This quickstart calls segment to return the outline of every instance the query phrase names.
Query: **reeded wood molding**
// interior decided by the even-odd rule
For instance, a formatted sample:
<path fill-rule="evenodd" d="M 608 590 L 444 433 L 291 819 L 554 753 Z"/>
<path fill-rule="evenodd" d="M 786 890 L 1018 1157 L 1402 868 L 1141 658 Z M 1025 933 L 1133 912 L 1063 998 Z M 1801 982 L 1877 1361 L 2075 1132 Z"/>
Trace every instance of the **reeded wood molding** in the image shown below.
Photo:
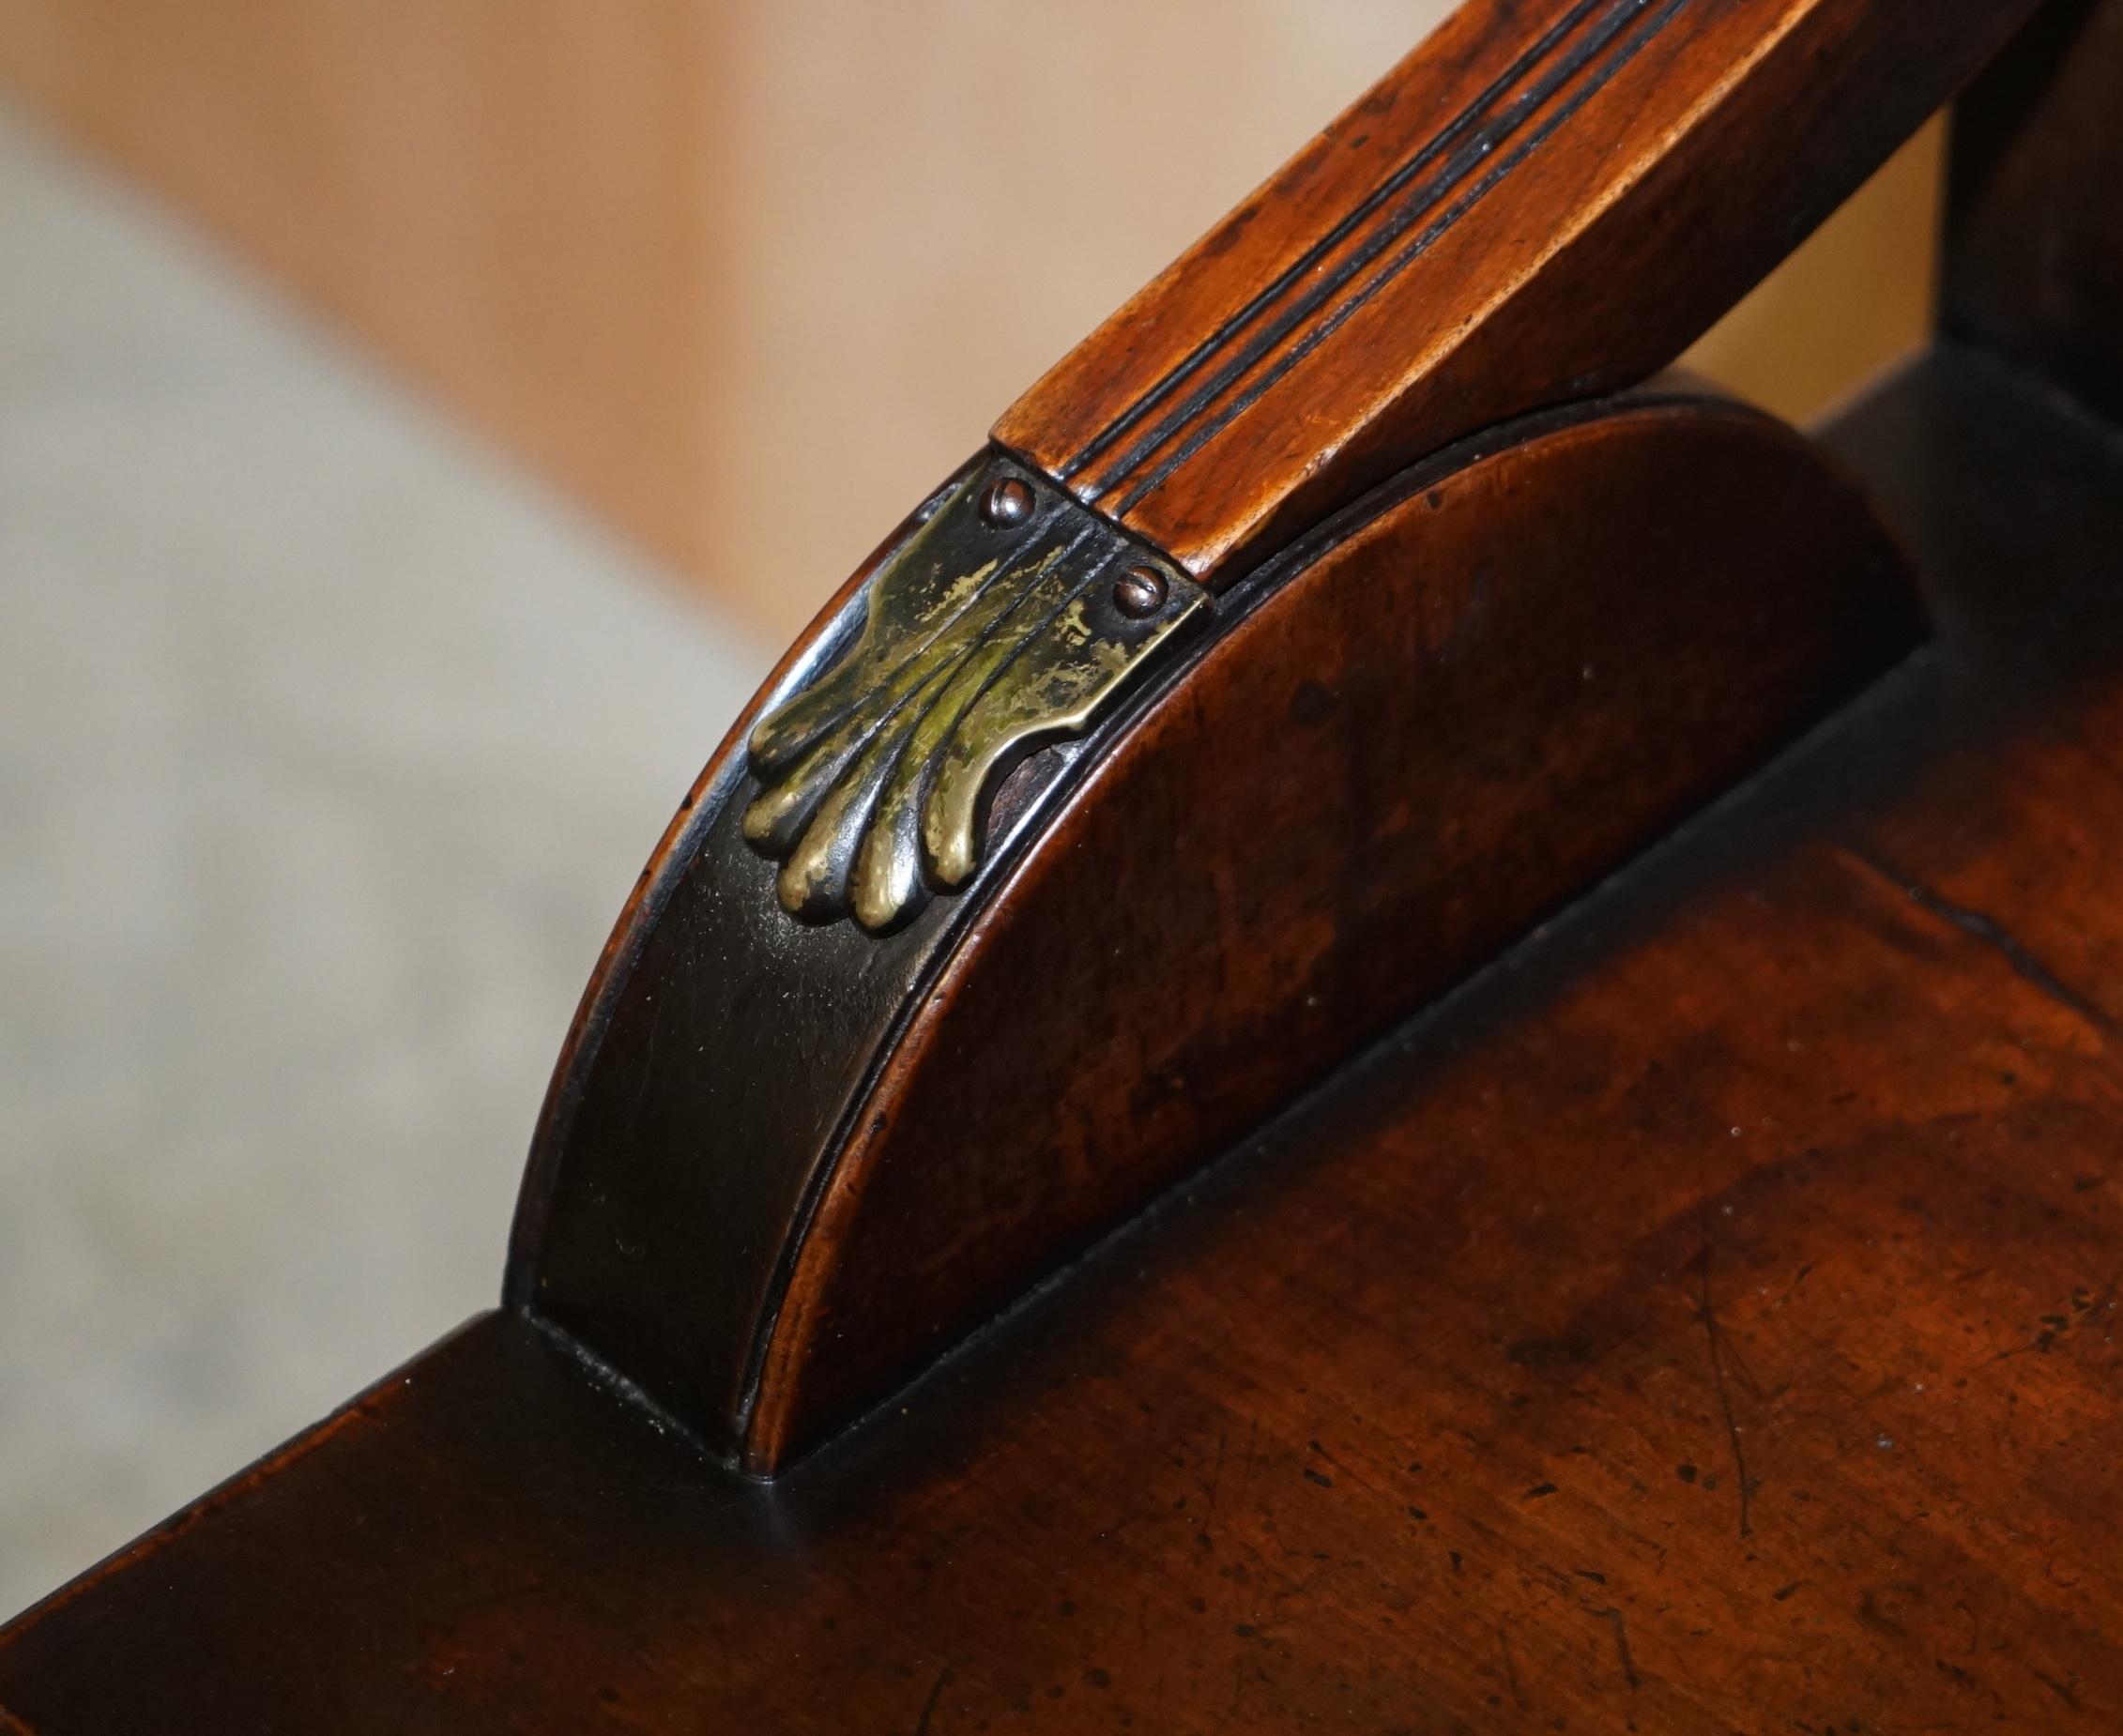
<path fill-rule="evenodd" d="M 1021 398 L 996 425 L 994 435 L 1216 587 L 1394 469 L 1487 423 L 1642 379 L 1671 360 L 1814 226 L 1993 52 L 2035 0 L 1543 0 L 1533 5 L 1475 0 Z"/>

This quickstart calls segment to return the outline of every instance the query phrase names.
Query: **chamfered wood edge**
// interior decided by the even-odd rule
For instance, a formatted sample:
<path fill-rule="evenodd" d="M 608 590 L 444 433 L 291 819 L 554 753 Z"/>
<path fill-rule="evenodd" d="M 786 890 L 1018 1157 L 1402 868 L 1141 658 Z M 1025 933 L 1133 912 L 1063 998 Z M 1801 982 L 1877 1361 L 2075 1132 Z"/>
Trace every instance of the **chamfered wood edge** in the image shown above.
<path fill-rule="evenodd" d="M 1073 744 L 1037 754 L 998 796 L 988 828 L 989 861 L 958 896 L 935 899 L 909 923 L 874 937 L 847 922 L 805 924 L 776 904 L 774 867 L 739 831 L 753 786 L 747 734 L 753 721 L 856 641 L 867 611 L 869 577 L 908 550 L 930 512 L 947 510 L 970 474 L 1012 471 L 1015 462 L 990 449 L 948 482 L 834 601 L 734 729 L 696 785 L 692 809 L 666 835 L 588 995 L 548 1098 L 520 1203 L 504 1298 L 565 1332 L 725 1458 L 732 1456 L 753 1323 L 821 1149 L 831 1149 L 872 1058 L 889 1041 L 935 955 L 1069 770 Z"/>

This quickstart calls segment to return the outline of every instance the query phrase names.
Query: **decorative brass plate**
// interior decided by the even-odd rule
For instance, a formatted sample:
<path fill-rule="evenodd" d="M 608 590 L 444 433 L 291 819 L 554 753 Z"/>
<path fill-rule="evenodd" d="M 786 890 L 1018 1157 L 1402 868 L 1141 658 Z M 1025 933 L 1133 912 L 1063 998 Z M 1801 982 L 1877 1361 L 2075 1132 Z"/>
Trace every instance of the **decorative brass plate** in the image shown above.
<path fill-rule="evenodd" d="M 1009 770 L 1033 750 L 1084 731 L 1185 626 L 1206 620 L 1210 602 L 1203 588 L 1027 469 L 999 456 L 979 467 L 870 579 L 861 635 L 832 668 L 761 720 L 750 739 L 750 765 L 761 787 L 742 816 L 744 837 L 782 865 L 776 895 L 792 916 L 820 923 L 851 914 L 865 930 L 883 933 L 914 915 L 933 892 L 963 887 L 982 860 L 988 801 Z"/>

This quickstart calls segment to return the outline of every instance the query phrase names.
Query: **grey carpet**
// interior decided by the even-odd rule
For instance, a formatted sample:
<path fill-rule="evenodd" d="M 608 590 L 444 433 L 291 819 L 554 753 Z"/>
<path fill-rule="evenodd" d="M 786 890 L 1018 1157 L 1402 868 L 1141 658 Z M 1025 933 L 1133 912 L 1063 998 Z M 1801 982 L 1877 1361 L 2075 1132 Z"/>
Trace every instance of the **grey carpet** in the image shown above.
<path fill-rule="evenodd" d="M 670 809 L 767 662 L 764 653 L 240 272 L 179 224 L 0 108 L 0 1617 L 53 1587 L 494 1298 L 516 1175 L 548 1068 L 606 927 Z"/>

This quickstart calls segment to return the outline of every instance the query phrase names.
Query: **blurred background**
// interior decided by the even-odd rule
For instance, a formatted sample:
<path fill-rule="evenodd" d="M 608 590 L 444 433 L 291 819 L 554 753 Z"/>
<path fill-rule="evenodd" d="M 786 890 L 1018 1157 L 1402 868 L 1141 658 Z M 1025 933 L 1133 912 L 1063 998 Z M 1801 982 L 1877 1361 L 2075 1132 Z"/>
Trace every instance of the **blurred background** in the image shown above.
<path fill-rule="evenodd" d="M 0 1618 L 88 1564 L 495 1297 L 516 1175 L 553 1055 L 608 924 L 675 801 L 772 657 L 890 525 L 971 449 L 1010 398 L 1431 28 L 1445 0 L 0 0 Z M 1924 134 L 1690 358 L 1733 388 L 1795 419 L 1810 416 L 1916 342 L 1926 322 L 1940 145 Z"/>

